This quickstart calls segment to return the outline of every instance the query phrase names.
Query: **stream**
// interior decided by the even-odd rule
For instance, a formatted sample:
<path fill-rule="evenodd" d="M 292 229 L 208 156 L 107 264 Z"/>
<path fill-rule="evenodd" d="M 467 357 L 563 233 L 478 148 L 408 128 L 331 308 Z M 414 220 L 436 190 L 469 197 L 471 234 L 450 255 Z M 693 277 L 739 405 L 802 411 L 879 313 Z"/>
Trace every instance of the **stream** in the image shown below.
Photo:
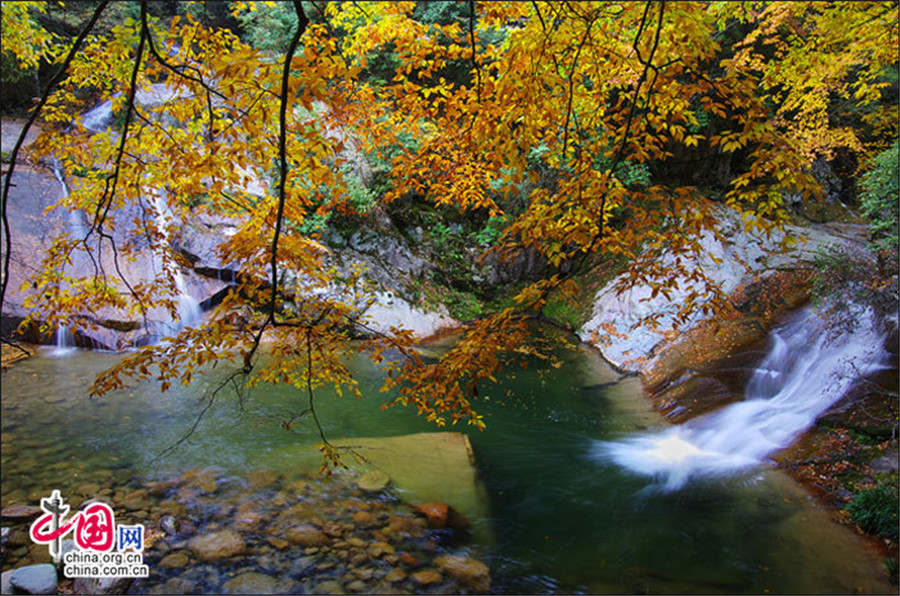
<path fill-rule="evenodd" d="M 464 546 L 467 551 L 490 565 L 494 593 L 870 593 L 893 591 L 857 536 L 830 521 L 806 492 L 782 473 L 757 461 L 712 473 L 646 474 L 628 464 L 641 454 L 616 457 L 618 450 L 637 448 L 660 437 L 690 442 L 691 425 L 670 428 L 651 408 L 636 377 L 620 376 L 585 346 L 567 343 L 556 351 L 562 366 L 508 370 L 498 385 L 483 388 L 479 409 L 489 428 L 483 432 L 452 428 L 469 434 L 479 475 L 486 489 L 486 518 L 470 522 L 490 525 L 492 538 Z M 250 391 L 240 403 L 231 395 L 217 400 L 191 437 L 159 461 L 155 456 L 185 435 L 203 405 L 203 390 L 217 384 L 223 365 L 200 376 L 189 388 L 175 387 L 162 395 L 152 382 L 89 401 L 85 392 L 95 374 L 119 360 L 117 354 L 74 350 L 58 356 L 48 347 L 4 373 L 2 409 L 2 505 L 32 504 L 55 489 L 70 496 L 101 485 L 117 512 L 125 496 L 149 480 L 162 481 L 201 469 L 214 469 L 220 478 L 235 479 L 269 470 L 280 475 L 284 488 L 297 477 L 327 493 L 328 482 L 304 471 L 290 454 L 319 438 L 309 425 L 301 424 L 289 433 L 279 423 L 305 407 L 305 396 L 292 388 L 265 386 Z M 382 373 L 361 356 L 351 362 L 364 397 L 358 400 L 320 391 L 316 408 L 330 437 L 384 437 L 439 430 L 409 409 L 380 410 L 390 396 L 378 393 Z M 207 592 L 219 590 L 235 569 L 203 565 L 203 579 L 177 579 L 191 584 L 171 584 L 175 571 L 156 569 L 157 559 L 150 558 L 151 577 L 139 585 L 139 591 L 158 591 L 180 585 Z M 197 507 L 203 506 L 203 528 L 220 528 L 225 504 L 274 498 L 286 491 L 248 494 L 247 483 L 233 482 L 218 502 L 196 495 Z M 287 557 L 246 559 L 242 566 L 277 577 L 289 577 Z M 34 549 L 22 544 L 4 557 L 4 571 L 31 556 Z M 264 543 L 262 525 L 246 528 L 250 544 Z M 820 354 L 833 348 L 803 341 L 789 348 L 795 352 L 816 347 Z M 159 504 L 142 502 L 132 513 L 137 521 Z M 308 584 L 294 584 L 280 589 L 309 589 Z M 780 342 L 794 333 L 785 326 Z M 799 384 L 809 386 L 812 371 Z"/>

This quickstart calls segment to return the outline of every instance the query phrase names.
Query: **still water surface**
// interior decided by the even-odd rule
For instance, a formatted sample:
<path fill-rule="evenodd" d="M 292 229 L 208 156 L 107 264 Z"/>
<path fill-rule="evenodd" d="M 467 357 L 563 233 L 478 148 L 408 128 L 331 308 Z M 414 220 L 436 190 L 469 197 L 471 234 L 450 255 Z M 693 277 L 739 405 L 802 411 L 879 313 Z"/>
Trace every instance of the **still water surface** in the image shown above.
<path fill-rule="evenodd" d="M 696 480 L 674 493 L 648 489 L 648 481 L 611 463 L 598 461 L 591 451 L 597 442 L 664 427 L 642 394 L 638 378 L 619 376 L 587 349 L 572 346 L 559 352 L 563 366 L 511 370 L 498 386 L 484 390 L 479 410 L 489 426 L 486 432 L 469 432 L 481 477 L 487 488 L 494 544 L 483 545 L 481 557 L 491 564 L 494 590 L 503 592 L 672 593 L 835 593 L 892 591 L 881 579 L 881 572 L 854 535 L 829 522 L 807 495 L 781 473 L 760 467 L 726 478 Z M 288 455 L 293 446 L 317 442 L 317 433 L 301 424 L 296 433 L 282 430 L 279 423 L 307 406 L 301 391 L 265 386 L 249 393 L 240 405 L 232 395 L 219 399 L 190 439 L 160 461 L 154 457 L 186 432 L 201 407 L 203 389 L 216 383 L 220 373 L 209 373 L 188 389 L 179 387 L 161 395 L 153 382 L 90 401 L 84 393 L 95 373 L 117 362 L 117 355 L 76 350 L 57 358 L 48 350 L 4 373 L 2 408 L 2 502 L 32 502 L 34 497 L 77 485 L 98 469 L 122 476 L 164 477 L 192 468 L 215 466 L 239 475 L 260 467 L 285 471 L 295 464 Z M 380 410 L 389 397 L 379 392 L 381 373 L 362 357 L 353 364 L 365 397 L 361 401 L 320 392 L 317 408 L 331 438 L 388 436 L 437 430 L 410 410 Z"/>

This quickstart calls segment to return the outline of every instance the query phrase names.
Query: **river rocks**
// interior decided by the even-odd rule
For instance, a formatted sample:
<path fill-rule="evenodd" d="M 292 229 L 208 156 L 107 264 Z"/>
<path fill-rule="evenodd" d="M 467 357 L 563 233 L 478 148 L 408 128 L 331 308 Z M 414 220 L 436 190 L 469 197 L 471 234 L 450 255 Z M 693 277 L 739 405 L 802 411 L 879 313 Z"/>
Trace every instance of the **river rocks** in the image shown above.
<path fill-rule="evenodd" d="M 102 577 L 96 578 L 93 577 L 89 578 L 75 578 L 72 585 L 72 594 L 112 595 L 125 594 L 135 579 L 128 577 Z"/>
<path fill-rule="evenodd" d="M 389 583 L 395 583 L 400 582 L 404 580 L 408 577 L 408 573 L 402 569 L 398 568 L 394 568 L 385 575 L 384 580 Z"/>
<path fill-rule="evenodd" d="M 134 593 L 414 593 L 456 593 L 475 590 L 439 568 L 433 559 L 448 554 L 447 529 L 430 528 L 424 517 L 414 514 L 390 485 L 375 493 L 362 491 L 357 484 L 360 471 L 341 472 L 328 479 L 303 475 L 286 477 L 252 474 L 238 479 L 221 469 L 191 470 L 173 480 L 108 479 L 94 487 L 105 494 L 119 518 L 145 525 L 147 545 L 143 555 L 151 576 L 137 579 L 128 590 Z M 48 552 L 45 545 L 33 545 L 27 538 L 27 526 L 32 518 L 10 519 L 8 537 L 22 535 L 24 545 L 15 547 L 25 552 L 10 555 L 3 564 L 22 565 L 33 555 Z M 147 508 L 129 511 L 119 505 L 127 500 L 147 500 Z M 461 461 L 470 462 L 466 442 L 449 438 L 451 443 L 461 448 Z M 104 586 L 79 583 L 76 587 L 83 591 L 105 590 Z M 423 439 L 421 452 L 428 452 L 429 441 Z M 61 492 L 68 495 L 73 491 L 63 485 Z M 177 505 L 177 516 L 167 512 Z M 76 481 L 82 484 L 89 480 L 84 476 Z M 67 591 L 72 584 L 63 583 L 62 589 Z M 215 491 L 200 490 L 202 484 Z"/>
<path fill-rule="evenodd" d="M 481 593 L 487 593 L 490 588 L 490 572 L 488 567 L 479 560 L 461 556 L 442 556 L 434 559 L 433 564 L 445 574 L 459 581 L 462 585 Z"/>
<path fill-rule="evenodd" d="M 56 593 L 58 582 L 56 569 L 54 565 L 48 563 L 46 564 L 31 565 L 16 569 L 10 576 L 10 585 L 13 591 L 22 594 L 52 594 Z"/>
<path fill-rule="evenodd" d="M 192 551 L 197 558 L 203 561 L 212 562 L 234 556 L 244 551 L 245 547 L 245 543 L 239 534 L 232 530 L 223 530 L 225 531 L 195 536 L 188 543 L 188 549 Z"/>
<path fill-rule="evenodd" d="M 368 551 L 371 558 L 376 559 L 380 558 L 384 555 L 388 554 L 392 554 L 395 552 L 395 548 L 389 544 L 382 542 L 375 542 L 369 547 Z"/>

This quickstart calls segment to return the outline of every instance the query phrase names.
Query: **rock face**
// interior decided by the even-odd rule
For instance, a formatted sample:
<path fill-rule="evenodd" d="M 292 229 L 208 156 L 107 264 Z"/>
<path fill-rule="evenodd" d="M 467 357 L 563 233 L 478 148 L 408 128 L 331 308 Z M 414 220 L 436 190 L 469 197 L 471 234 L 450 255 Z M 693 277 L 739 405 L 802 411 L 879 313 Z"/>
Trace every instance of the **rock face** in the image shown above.
<path fill-rule="evenodd" d="M 650 369 L 673 333 L 675 315 L 694 285 L 681 279 L 670 301 L 661 294 L 654 297 L 649 286 L 638 286 L 619 295 L 615 289 L 617 278 L 596 293 L 591 319 L 578 331 L 581 339 L 597 347 L 608 361 L 621 370 L 632 372 L 644 372 Z M 798 271 L 810 265 L 818 248 L 827 245 L 837 245 L 853 250 L 857 243 L 856 237 L 860 230 L 850 226 L 819 226 L 800 229 L 792 227 L 788 229 L 793 236 L 806 238 L 787 252 L 778 251 L 781 235 L 773 234 L 771 239 L 762 238 L 745 231 L 739 219 L 723 210 L 720 214 L 723 236 L 730 241 L 725 245 L 706 233 L 699 241 L 707 255 L 697 263 L 730 295 L 740 288 L 750 294 L 759 294 L 759 284 L 769 283 L 768 278 L 780 271 Z M 633 326 L 646 316 L 659 313 L 663 315 L 657 330 Z M 688 329 L 709 318 L 702 313 L 698 313 L 680 329 Z M 786 302 L 797 304 L 796 297 L 790 296 Z M 663 266 L 667 265 L 671 259 L 663 257 Z"/>
<path fill-rule="evenodd" d="M 86 229 L 83 215 L 77 212 L 70 214 L 60 208 L 50 209 L 63 195 L 63 186 L 50 170 L 24 165 L 16 166 L 9 195 L 8 214 L 15 223 L 10 237 L 11 245 L 10 277 L 2 314 L 4 331 L 14 329 L 30 311 L 23 305 L 30 294 L 30 289 L 23 291 L 31 275 L 40 268 L 42 259 L 53 239 L 64 233 L 79 235 Z M 126 348 L 146 340 L 142 316 L 115 308 L 107 307 L 82 315 L 97 325 L 96 329 L 80 331 L 71 339 L 75 345 L 108 349 Z M 182 272 L 187 295 L 198 303 L 202 303 L 227 286 L 225 282 L 196 275 L 189 269 Z M 125 278 L 132 284 L 151 279 L 159 273 L 149 250 L 138 254 L 134 261 L 120 260 L 119 265 Z M 95 264 L 89 257 L 76 251 L 66 272 L 76 277 L 93 275 Z M 99 264 L 109 273 L 108 280 L 126 295 L 129 291 L 117 274 L 112 252 L 108 249 L 103 251 Z M 171 325 L 170 316 L 160 308 L 148 313 L 148 321 L 160 327 Z M 113 211 L 109 216 L 121 221 L 130 221 L 140 214 L 133 208 Z M 49 343 L 56 339 L 41 334 L 35 328 L 26 335 L 25 340 L 37 343 Z M 117 245 L 124 245 L 123 237 L 117 237 Z M 78 181 L 66 181 L 71 186 Z"/>

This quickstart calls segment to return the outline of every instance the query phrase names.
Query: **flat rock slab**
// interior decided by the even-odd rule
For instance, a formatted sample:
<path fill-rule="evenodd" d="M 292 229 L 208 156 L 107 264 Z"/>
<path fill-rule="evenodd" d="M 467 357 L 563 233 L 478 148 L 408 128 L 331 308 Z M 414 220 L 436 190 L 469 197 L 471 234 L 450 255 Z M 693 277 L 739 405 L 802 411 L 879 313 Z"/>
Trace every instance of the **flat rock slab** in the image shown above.
<path fill-rule="evenodd" d="M 489 509 L 486 490 L 478 477 L 473 451 L 468 436 L 453 432 L 435 432 L 379 438 L 350 438 L 331 440 L 332 445 L 341 448 L 343 462 L 361 476 L 376 471 L 390 478 L 390 487 L 405 501 L 412 504 L 433 503 L 446 503 L 470 521 L 474 538 L 485 543 L 493 542 L 488 523 Z M 269 458 L 271 464 L 277 466 L 281 459 L 287 466 L 315 471 L 322 463 L 321 454 L 311 446 L 290 448 Z M 351 449 L 366 460 L 362 463 L 355 463 L 353 455 L 345 450 Z"/>

